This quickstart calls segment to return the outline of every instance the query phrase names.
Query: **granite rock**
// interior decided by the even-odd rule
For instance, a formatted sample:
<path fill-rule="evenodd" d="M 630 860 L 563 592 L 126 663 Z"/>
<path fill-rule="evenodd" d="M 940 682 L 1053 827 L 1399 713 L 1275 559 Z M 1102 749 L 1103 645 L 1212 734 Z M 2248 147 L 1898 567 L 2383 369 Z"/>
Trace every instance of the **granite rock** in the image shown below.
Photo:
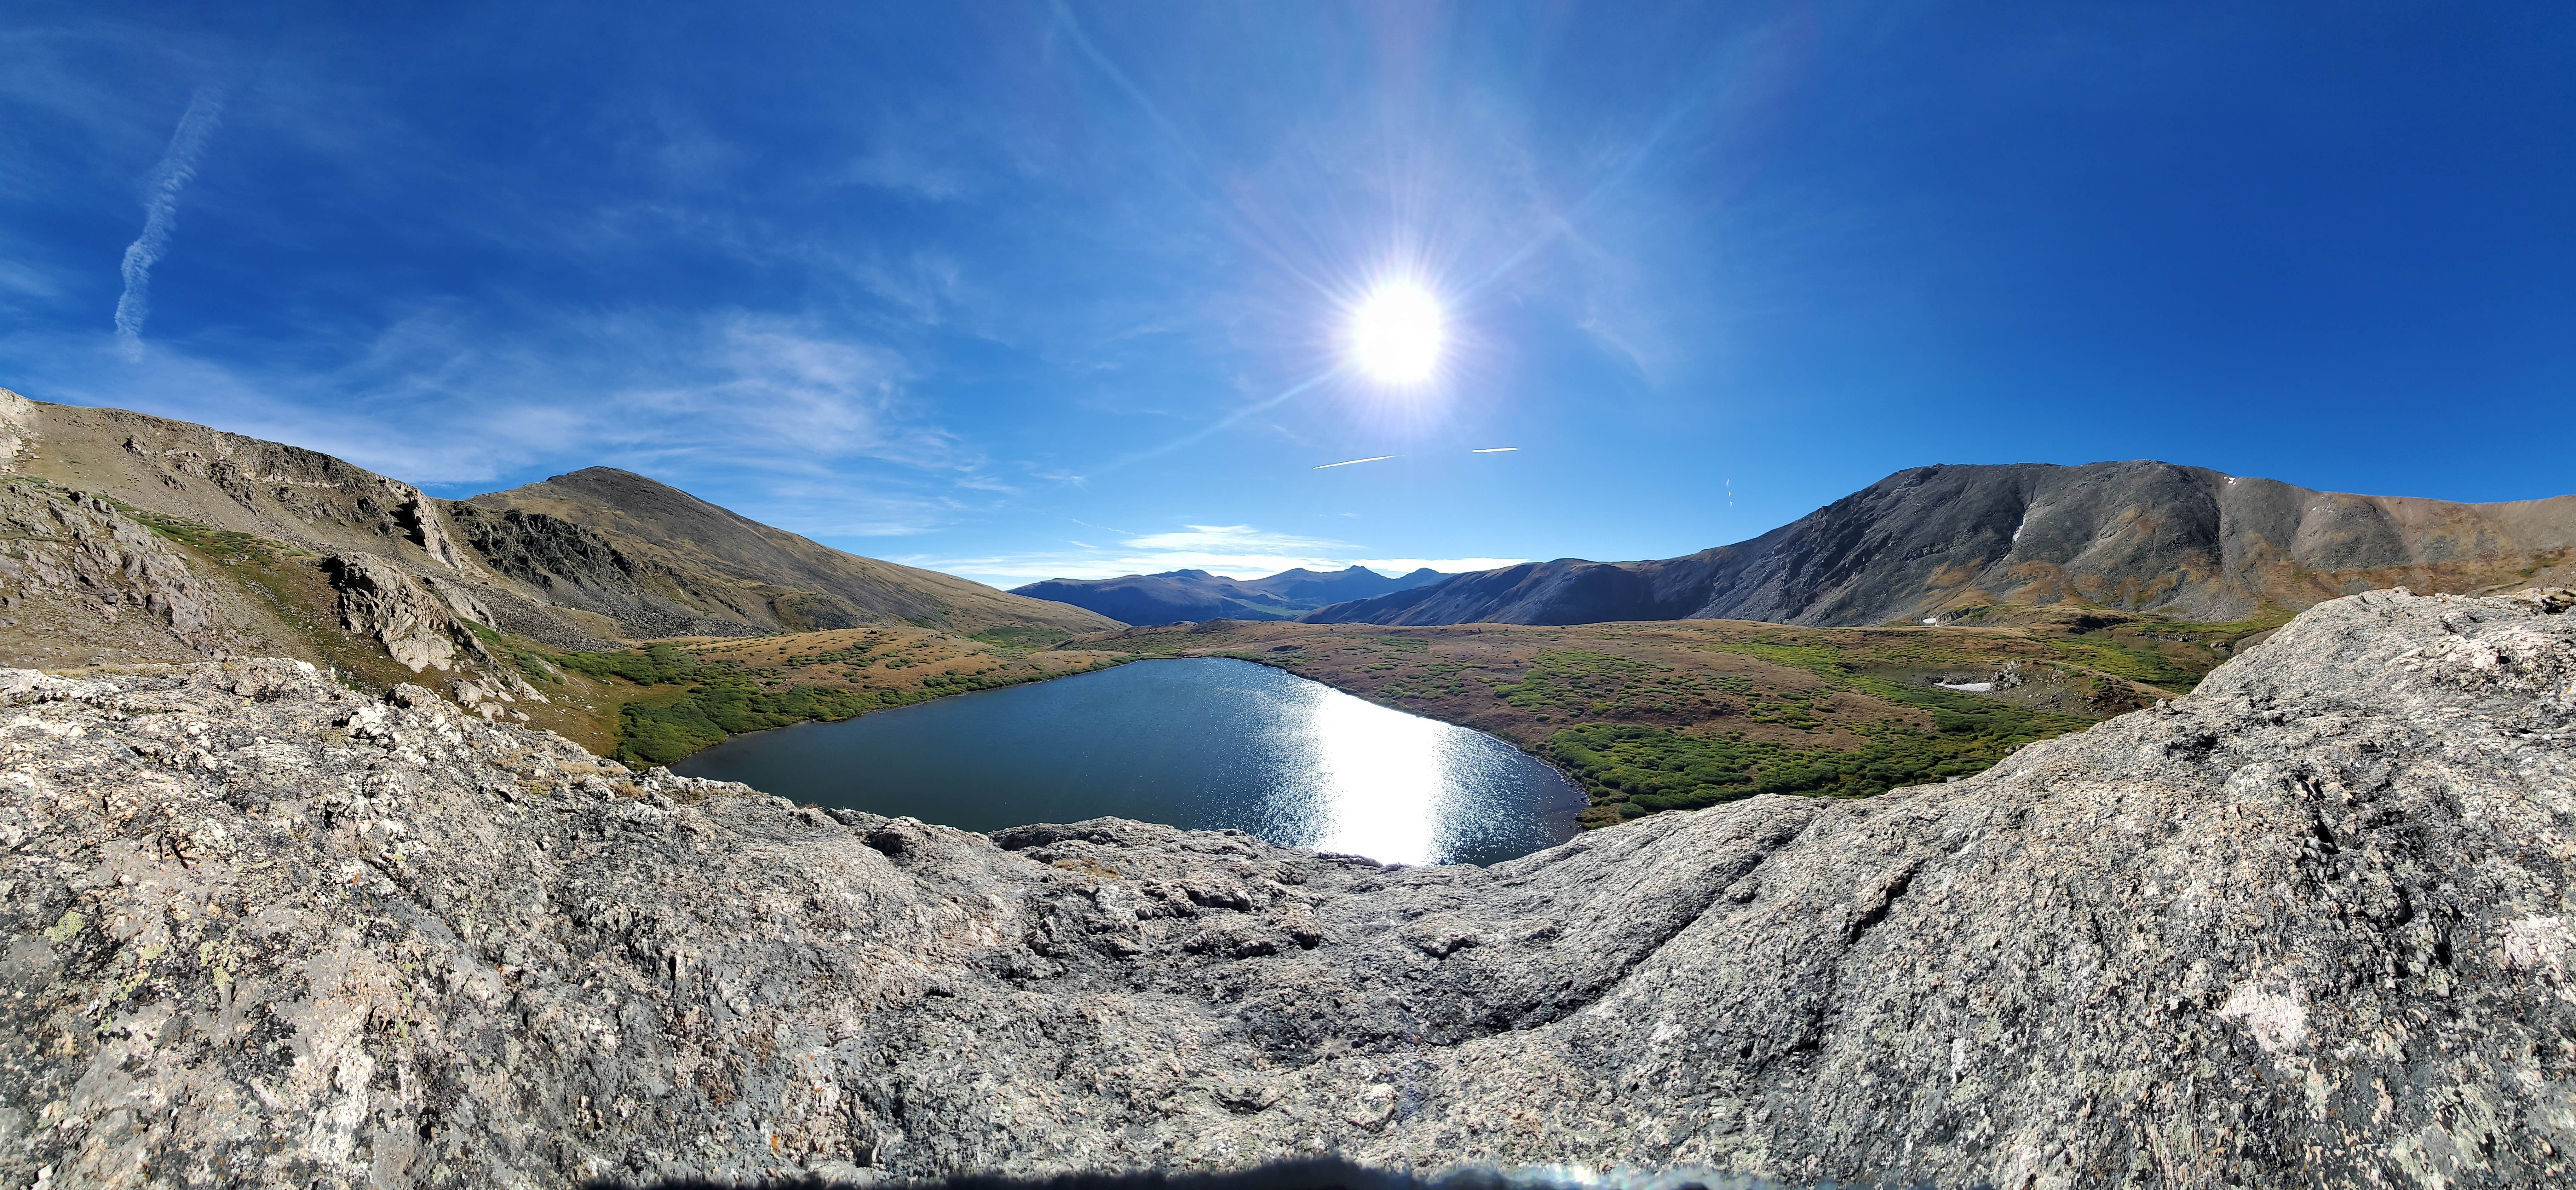
<path fill-rule="evenodd" d="M 2576 722 L 2576 622 L 2550 600 L 2424 598 L 2384 591 L 2323 603 L 2177 701 L 2021 750 L 1986 775 L 1855 803 L 1770 797 L 1638 820 L 1499 866 L 1404 868 L 1115 819 L 975 833 L 782 800 L 598 760 L 554 736 L 476 719 L 433 697 L 369 700 L 292 663 L 239 661 L 74 679 L 0 672 L 0 1184 L 565 1185 L 598 1178 L 1233 1167 L 1327 1151 L 1382 1165 L 1692 1165 L 1779 1178 L 1970 1186 L 2535 1186 L 2564 1183 L 2576 1131 Z"/>

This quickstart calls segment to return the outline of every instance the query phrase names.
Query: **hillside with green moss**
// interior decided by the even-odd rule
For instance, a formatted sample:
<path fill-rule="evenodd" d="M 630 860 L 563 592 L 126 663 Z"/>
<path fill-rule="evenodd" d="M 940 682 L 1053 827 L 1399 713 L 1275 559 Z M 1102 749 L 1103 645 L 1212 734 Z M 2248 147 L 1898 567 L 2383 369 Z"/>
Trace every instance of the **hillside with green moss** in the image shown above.
<path fill-rule="evenodd" d="M 1062 635 L 1012 629 L 968 638 L 922 629 L 880 627 L 747 638 L 666 641 L 614 652 L 532 652 L 521 656 L 521 666 L 538 672 L 555 667 L 605 682 L 616 699 L 613 757 L 634 767 L 669 764 L 735 735 L 809 721 L 838 721 L 870 712 L 1101 668 L 1114 661 L 1108 654 L 1040 648 Z"/>

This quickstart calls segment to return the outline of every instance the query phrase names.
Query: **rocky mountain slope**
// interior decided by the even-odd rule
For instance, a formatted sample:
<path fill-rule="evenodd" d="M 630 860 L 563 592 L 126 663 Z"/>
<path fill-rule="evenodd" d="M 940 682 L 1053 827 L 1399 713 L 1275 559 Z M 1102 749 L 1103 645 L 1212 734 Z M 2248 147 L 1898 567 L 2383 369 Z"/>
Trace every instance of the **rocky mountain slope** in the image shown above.
<path fill-rule="evenodd" d="M 2271 605 L 2294 610 L 2340 595 L 2403 584 L 2424 590 L 2468 592 L 2568 577 L 2576 534 L 2576 496 L 2495 505 L 2322 493 L 2273 481 L 2153 462 L 2083 465 L 1938 466 L 1909 469 L 1756 539 L 1669 560 L 1607 563 L 1568 559 L 1479 572 L 1310 614 L 1311 621 L 1390 624 L 1504 623 L 1551 624 L 1686 618 L 1745 619 L 1821 626 L 1913 622 L 2068 603 L 2152 612 L 2180 621 L 2236 621 Z"/>
<path fill-rule="evenodd" d="M 999 628 L 1070 632 L 1115 627 L 1115 622 L 1077 608 L 1016 597 L 966 580 L 850 555 L 748 520 L 643 477 L 600 468 L 464 503 L 437 500 L 410 485 L 317 452 L 127 411 L 47 404 L 0 389 L 0 471 L 108 502 L 172 533 L 234 535 L 244 547 L 264 541 L 322 571 L 330 557 L 370 555 L 423 588 L 453 618 L 562 647 L 597 648 L 607 641 L 681 634 L 748 634 L 788 628 L 905 622 L 971 633 Z"/>
<path fill-rule="evenodd" d="M 292 651 L 298 633 L 228 584 L 207 580 L 178 546 L 98 498 L 74 499 L 41 485 L 16 480 L 0 484 L 0 537 L 7 549 L 0 557 L 0 650 L 15 659 L 61 668 L 100 663 L 189 660 Z"/>
<path fill-rule="evenodd" d="M 2563 1185 L 2576 1138 L 2576 884 L 2576 626 L 2565 595 L 2473 600 L 2390 593 L 2322 604 L 2176 702 L 2025 748 L 1988 774 L 1852 802 L 1773 796 L 1645 818 L 1495 868 L 1404 869 L 1113 820 L 976 835 L 781 801 L 603 764 L 549 736 L 467 718 L 418 690 L 375 702 L 287 663 L 237 662 L 69 679 L 0 674 L 0 1169 L 12 1184 L 568 1185 L 590 1177 L 1222 1167 L 1329 1149 L 1378 1163 L 1702 1164 L 1784 1177 L 2011 1187 L 2266 1185 L 2449 1187 Z"/>
<path fill-rule="evenodd" d="M 670 615 L 698 621 L 682 631 L 836 629 L 893 620 L 965 633 L 1017 627 L 1079 632 L 1117 626 L 1114 620 L 1077 607 L 1018 596 L 949 575 L 852 555 L 746 518 L 652 479 L 613 468 L 595 467 L 449 506 L 468 540 L 498 568 L 566 603 L 638 623 Z"/>
<path fill-rule="evenodd" d="M 1193 569 L 1099 580 L 1052 579 L 1012 589 L 1013 594 L 1071 604 L 1131 625 L 1157 625 L 1225 618 L 1241 620 L 1288 620 L 1329 605 L 1415 588 L 1450 576 L 1425 568 L 1392 579 L 1360 565 L 1333 573 L 1295 568 L 1259 579 L 1241 580 Z"/>

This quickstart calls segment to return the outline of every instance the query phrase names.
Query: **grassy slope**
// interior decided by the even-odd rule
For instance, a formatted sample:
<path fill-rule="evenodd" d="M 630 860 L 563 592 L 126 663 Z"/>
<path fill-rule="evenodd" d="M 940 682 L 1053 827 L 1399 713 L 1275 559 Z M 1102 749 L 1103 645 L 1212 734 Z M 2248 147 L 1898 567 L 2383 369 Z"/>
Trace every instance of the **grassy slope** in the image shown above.
<path fill-rule="evenodd" d="M 1003 629 L 970 638 L 910 627 L 871 627 L 745 638 L 672 640 L 612 653 L 560 653 L 513 641 L 522 670 L 541 681 L 551 669 L 566 678 L 588 677 L 616 702 L 613 744 L 599 750 L 631 765 L 668 764 L 735 734 L 810 720 L 836 720 L 958 693 L 996 688 L 1100 668 L 1119 659 L 1105 652 L 1043 649 L 1063 634 L 1037 629 Z"/>
<path fill-rule="evenodd" d="M 2065 603 L 2032 608 L 1994 607 L 1973 609 L 1948 621 L 1953 626 L 2011 626 L 2050 643 L 2065 660 L 2136 681 L 2185 692 L 2237 650 L 2259 642 L 2297 613 L 2278 604 L 2267 604 L 2252 618 L 2228 623 L 2195 623 L 2164 620 L 2153 616 L 2077 603 Z"/>
<path fill-rule="evenodd" d="M 1111 654 L 1046 649 L 1068 635 L 1052 628 L 1008 627 L 965 638 L 919 628 L 868 628 L 747 638 L 677 640 L 608 653 L 571 653 L 479 626 L 470 626 L 493 658 L 515 666 L 547 700 L 513 704 L 535 727 L 552 730 L 598 753 L 638 766 L 668 763 L 737 733 L 812 719 L 834 719 L 957 693 L 1078 672 L 1112 663 Z M 275 621 L 288 652 L 333 668 L 351 686 L 377 693 L 407 681 L 444 692 L 454 673 L 411 671 L 392 660 L 376 642 L 339 626 L 336 597 L 319 555 L 284 542 L 121 504 L 117 507 L 181 548 L 207 577 L 218 577 Z"/>

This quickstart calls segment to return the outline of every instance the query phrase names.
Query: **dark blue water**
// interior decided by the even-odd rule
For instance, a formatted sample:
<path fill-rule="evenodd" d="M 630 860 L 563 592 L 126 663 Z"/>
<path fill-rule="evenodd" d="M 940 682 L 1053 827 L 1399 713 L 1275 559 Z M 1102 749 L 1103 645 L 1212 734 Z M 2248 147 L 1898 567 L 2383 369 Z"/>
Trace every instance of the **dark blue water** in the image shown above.
<path fill-rule="evenodd" d="M 796 801 L 920 819 L 974 830 L 1115 816 L 1199 829 L 1239 828 L 1269 841 L 1407 863 L 1498 863 L 1571 838 L 1586 797 L 1554 770 L 1490 736 L 1382 707 L 1266 666 L 1224 659 L 1142 661 L 1094 673 L 949 698 L 836 723 L 811 723 L 737 737 L 672 767 L 687 776 L 739 781 Z"/>

